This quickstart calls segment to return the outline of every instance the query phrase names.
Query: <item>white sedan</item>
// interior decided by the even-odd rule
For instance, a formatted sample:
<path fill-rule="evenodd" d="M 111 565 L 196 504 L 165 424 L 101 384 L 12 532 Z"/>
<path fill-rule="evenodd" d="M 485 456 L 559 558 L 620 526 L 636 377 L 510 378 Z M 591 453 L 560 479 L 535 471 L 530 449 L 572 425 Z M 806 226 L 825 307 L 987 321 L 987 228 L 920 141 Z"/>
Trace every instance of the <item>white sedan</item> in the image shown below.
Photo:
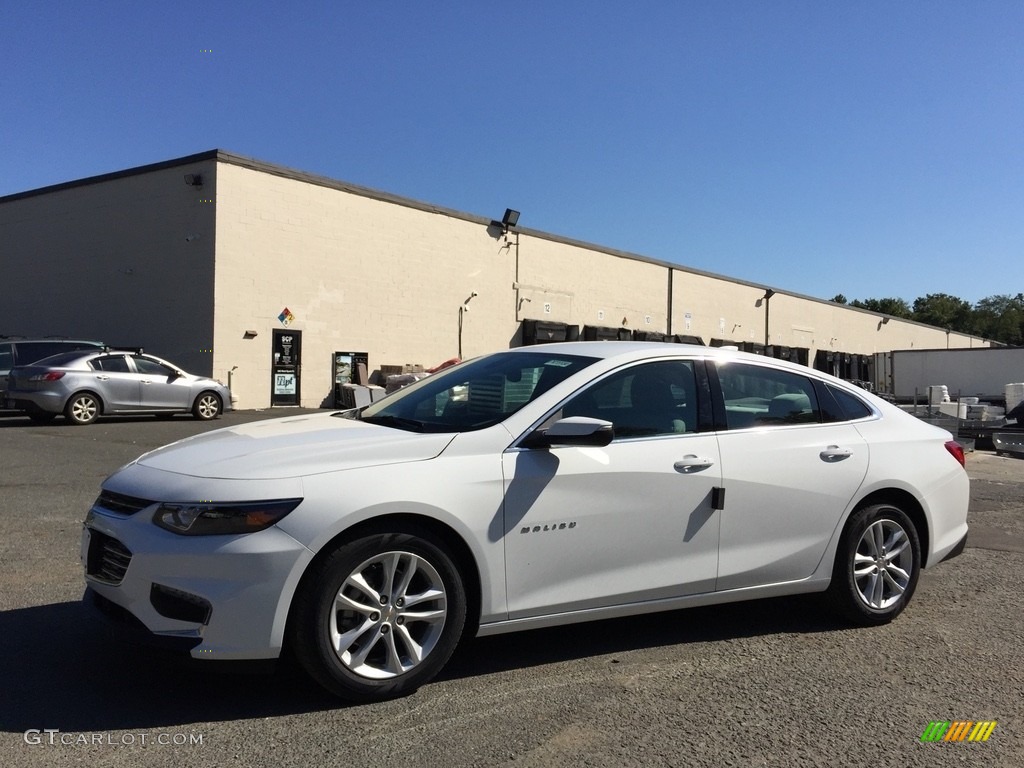
<path fill-rule="evenodd" d="M 436 676 L 464 634 L 480 635 L 778 595 L 820 592 L 845 620 L 866 625 L 886 623 L 907 607 L 921 571 L 961 552 L 967 536 L 968 483 L 962 450 L 948 434 L 853 386 L 805 367 L 732 351 L 670 344 L 587 342 L 526 347 L 485 356 L 437 373 L 362 410 L 265 421 L 199 435 L 146 454 L 109 477 L 85 521 L 82 548 L 89 597 L 107 613 L 133 617 L 148 636 L 204 659 L 267 659 L 290 647 L 313 678 L 343 698 L 364 702 L 406 694 Z"/>

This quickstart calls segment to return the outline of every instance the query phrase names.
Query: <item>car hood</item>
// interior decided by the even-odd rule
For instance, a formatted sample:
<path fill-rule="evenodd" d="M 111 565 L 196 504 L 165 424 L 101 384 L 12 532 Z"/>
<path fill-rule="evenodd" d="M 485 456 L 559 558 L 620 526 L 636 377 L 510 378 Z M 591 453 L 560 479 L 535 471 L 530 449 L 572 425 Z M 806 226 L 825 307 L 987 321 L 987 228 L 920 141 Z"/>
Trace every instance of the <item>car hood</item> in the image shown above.
<path fill-rule="evenodd" d="M 454 438 L 454 434 L 415 433 L 322 414 L 256 422 L 197 435 L 144 454 L 135 463 L 149 468 L 198 477 L 248 480 L 289 478 L 363 467 L 427 460 L 438 456 Z"/>

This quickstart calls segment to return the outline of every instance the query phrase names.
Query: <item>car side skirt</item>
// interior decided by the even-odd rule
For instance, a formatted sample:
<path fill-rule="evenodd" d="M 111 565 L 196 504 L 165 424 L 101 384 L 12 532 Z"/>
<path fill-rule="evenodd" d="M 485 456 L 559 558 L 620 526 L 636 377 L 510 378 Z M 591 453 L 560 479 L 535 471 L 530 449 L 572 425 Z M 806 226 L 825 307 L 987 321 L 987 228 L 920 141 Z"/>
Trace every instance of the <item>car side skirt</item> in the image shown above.
<path fill-rule="evenodd" d="M 803 580 L 717 592 L 712 592 L 612 606 L 486 623 L 479 627 L 477 636 L 482 637 L 530 629 L 536 629 L 606 619 L 618 618 L 693 607 L 826 591 L 831 579 L 827 577 L 813 577 Z"/>

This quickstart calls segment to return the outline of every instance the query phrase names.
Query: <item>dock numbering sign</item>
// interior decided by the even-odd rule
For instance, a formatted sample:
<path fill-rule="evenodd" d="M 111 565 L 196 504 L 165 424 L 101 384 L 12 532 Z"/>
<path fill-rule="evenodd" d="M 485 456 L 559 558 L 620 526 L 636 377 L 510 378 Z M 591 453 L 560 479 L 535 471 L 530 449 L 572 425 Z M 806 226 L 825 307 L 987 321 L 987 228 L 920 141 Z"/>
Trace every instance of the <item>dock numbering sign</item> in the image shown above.
<path fill-rule="evenodd" d="M 966 741 L 975 742 L 987 741 L 992 734 L 998 721 L 931 721 L 920 737 L 921 742 L 937 742 L 941 741 L 958 742 Z"/>

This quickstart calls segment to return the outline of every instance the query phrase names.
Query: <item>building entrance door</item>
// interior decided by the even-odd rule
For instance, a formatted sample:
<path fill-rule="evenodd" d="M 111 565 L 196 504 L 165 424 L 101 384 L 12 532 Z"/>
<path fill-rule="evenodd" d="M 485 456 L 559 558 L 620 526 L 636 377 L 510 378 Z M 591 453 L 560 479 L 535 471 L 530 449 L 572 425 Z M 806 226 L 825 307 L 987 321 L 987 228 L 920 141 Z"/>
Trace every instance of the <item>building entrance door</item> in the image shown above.
<path fill-rule="evenodd" d="M 301 401 L 301 331 L 282 329 L 273 329 L 272 357 L 271 406 L 298 406 Z"/>

